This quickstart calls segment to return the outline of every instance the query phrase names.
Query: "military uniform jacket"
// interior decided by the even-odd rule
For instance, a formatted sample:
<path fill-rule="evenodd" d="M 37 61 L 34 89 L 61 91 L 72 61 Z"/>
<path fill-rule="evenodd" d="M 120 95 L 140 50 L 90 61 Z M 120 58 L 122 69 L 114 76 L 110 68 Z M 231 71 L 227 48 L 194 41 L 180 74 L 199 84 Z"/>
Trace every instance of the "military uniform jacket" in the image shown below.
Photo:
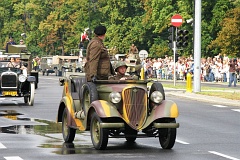
<path fill-rule="evenodd" d="M 87 56 L 86 54 L 87 61 L 85 65 L 85 67 L 86 77 L 87 81 L 91 81 L 91 79 L 94 75 L 95 76 L 100 80 L 107 80 L 110 74 L 111 74 L 110 59 L 108 53 L 108 52 L 101 39 L 97 37 L 94 37 L 89 43 L 87 49 Z"/>

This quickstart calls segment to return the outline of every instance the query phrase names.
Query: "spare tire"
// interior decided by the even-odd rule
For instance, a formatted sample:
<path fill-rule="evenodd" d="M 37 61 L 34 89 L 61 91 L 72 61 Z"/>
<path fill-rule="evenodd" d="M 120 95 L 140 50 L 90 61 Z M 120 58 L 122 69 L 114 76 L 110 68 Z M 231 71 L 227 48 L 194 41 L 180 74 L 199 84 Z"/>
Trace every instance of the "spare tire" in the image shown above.
<path fill-rule="evenodd" d="M 86 115 L 91 103 L 96 100 L 98 100 L 98 94 L 97 89 L 95 84 L 91 82 L 88 82 L 84 84 L 83 85 L 81 89 L 81 98 L 80 96 L 82 106 L 85 114 Z"/>

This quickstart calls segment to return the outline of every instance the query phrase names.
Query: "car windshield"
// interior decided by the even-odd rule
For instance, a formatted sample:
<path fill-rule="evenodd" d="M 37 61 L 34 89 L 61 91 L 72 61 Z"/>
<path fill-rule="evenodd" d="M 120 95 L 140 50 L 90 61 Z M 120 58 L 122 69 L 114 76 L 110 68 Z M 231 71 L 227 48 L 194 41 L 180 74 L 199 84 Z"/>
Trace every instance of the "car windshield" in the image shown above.
<path fill-rule="evenodd" d="M 0 73 L 5 72 L 9 70 L 14 72 L 18 72 L 21 70 L 19 68 L 9 67 L 7 67 L 7 64 L 10 62 L 8 61 L 0 61 Z"/>

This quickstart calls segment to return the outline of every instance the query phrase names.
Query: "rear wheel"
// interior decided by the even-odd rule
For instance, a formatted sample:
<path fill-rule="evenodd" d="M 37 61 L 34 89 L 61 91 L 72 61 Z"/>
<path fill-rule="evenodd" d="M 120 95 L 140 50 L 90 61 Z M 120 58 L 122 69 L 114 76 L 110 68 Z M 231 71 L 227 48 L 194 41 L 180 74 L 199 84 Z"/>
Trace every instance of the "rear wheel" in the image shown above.
<path fill-rule="evenodd" d="M 62 132 L 63 138 L 65 142 L 72 143 L 75 137 L 76 131 L 76 129 L 70 128 L 68 125 L 68 120 L 69 122 L 68 115 L 68 111 L 66 107 L 63 112 L 62 119 Z"/>
<path fill-rule="evenodd" d="M 98 150 L 102 150 L 106 149 L 108 142 L 108 137 L 109 133 L 108 129 L 105 129 L 100 127 L 100 123 L 102 122 L 101 118 L 94 112 L 92 116 L 90 128 L 91 137 L 94 148 Z"/>
<path fill-rule="evenodd" d="M 160 128 L 162 129 L 158 129 L 159 133 L 159 140 L 160 144 L 163 149 L 170 149 L 174 146 L 176 138 L 176 128 Z M 172 123 L 176 123 L 176 120 L 174 119 L 169 119 L 169 121 L 167 122 Z"/>

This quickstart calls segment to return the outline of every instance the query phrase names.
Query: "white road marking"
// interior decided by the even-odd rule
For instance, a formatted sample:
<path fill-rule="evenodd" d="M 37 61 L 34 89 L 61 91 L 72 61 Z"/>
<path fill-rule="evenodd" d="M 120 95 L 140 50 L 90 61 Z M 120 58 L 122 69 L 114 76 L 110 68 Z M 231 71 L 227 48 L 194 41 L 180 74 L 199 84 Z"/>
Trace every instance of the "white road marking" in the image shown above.
<path fill-rule="evenodd" d="M 209 151 L 209 153 L 211 153 L 225 158 L 233 160 L 240 160 L 240 159 L 229 156 L 215 151 Z"/>
<path fill-rule="evenodd" d="M 177 142 L 181 144 L 188 144 L 190 143 L 186 142 L 176 139 L 176 143 Z"/>
<path fill-rule="evenodd" d="M 6 148 L 0 141 L 0 149 Z"/>
<path fill-rule="evenodd" d="M 230 109 L 237 112 L 240 112 L 240 109 Z"/>
<path fill-rule="evenodd" d="M 24 160 L 18 156 L 13 156 L 11 157 L 3 157 L 7 160 Z"/>
<path fill-rule="evenodd" d="M 226 108 L 228 106 L 218 105 L 213 105 L 213 106 L 221 108 Z"/>

